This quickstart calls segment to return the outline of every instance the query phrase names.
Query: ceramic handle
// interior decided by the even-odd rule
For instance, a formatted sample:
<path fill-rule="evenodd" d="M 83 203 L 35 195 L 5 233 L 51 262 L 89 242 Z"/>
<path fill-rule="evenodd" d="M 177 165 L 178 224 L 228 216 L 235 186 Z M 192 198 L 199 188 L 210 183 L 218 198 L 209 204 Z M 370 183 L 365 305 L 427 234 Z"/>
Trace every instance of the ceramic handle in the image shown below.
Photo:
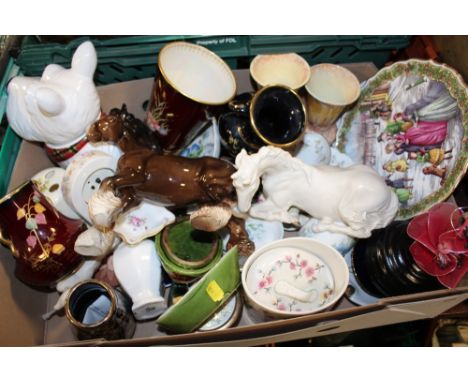
<path fill-rule="evenodd" d="M 303 290 L 296 287 L 283 280 L 279 280 L 275 286 L 275 290 L 277 293 L 287 297 L 289 297 L 302 302 L 311 302 L 317 298 L 318 294 L 315 289 L 308 291 Z"/>
<path fill-rule="evenodd" d="M 231 100 L 228 104 L 228 106 L 231 111 L 243 113 L 248 113 L 249 111 L 250 103 L 253 96 L 252 93 L 244 93 Z"/>

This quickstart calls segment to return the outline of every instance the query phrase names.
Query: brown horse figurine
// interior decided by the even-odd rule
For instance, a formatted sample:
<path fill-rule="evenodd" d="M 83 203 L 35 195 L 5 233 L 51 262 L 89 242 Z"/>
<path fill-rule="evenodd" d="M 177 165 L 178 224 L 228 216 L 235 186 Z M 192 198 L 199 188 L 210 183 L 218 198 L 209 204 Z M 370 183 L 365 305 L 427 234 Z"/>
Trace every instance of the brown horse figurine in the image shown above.
<path fill-rule="evenodd" d="M 110 111 L 109 115 L 106 115 L 98 120 L 88 129 L 87 138 L 90 142 L 115 142 L 124 153 L 129 152 L 134 150 L 149 149 L 154 152 L 159 153 L 161 149 L 157 139 L 143 122 L 132 114 L 128 112 L 125 104 L 123 104 L 121 109 L 115 108 Z"/>
<path fill-rule="evenodd" d="M 140 203 L 143 197 L 171 209 L 183 208 L 195 203 L 205 205 L 200 210 L 191 215 L 191 221 L 194 228 L 209 231 L 215 231 L 226 226 L 230 232 L 229 247 L 237 244 L 241 254 L 247 255 L 253 252 L 255 246 L 249 239 L 242 220 L 232 217 L 231 207 L 235 205 L 235 190 L 230 176 L 237 170 L 232 164 L 226 161 L 211 157 L 191 158 L 169 155 L 159 155 L 148 147 L 140 147 L 137 140 L 129 140 L 114 127 L 123 123 L 107 118 L 106 126 L 113 126 L 103 129 L 104 124 L 97 122 L 93 126 L 87 136 L 106 138 L 114 142 L 118 141 L 124 154 L 119 158 L 115 175 L 104 180 L 99 190 L 89 201 L 90 215 L 95 225 L 103 230 L 109 229 L 119 214 Z"/>

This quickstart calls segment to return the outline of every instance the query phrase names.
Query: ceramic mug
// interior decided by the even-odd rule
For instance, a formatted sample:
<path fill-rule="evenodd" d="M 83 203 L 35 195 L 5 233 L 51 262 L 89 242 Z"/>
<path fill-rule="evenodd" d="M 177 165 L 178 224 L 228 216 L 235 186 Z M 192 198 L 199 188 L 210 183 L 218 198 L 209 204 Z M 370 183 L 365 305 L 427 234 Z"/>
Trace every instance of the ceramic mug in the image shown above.
<path fill-rule="evenodd" d="M 136 328 L 136 324 L 130 310 L 130 301 L 123 293 L 111 287 L 107 283 L 92 279 L 83 281 L 77 284 L 69 291 L 65 305 L 65 313 L 68 320 L 74 328 L 75 334 L 79 340 L 85 340 L 97 338 L 103 338 L 107 340 L 114 340 L 128 338 L 132 337 Z"/>
<path fill-rule="evenodd" d="M 255 93 L 253 98 L 249 99 L 249 93 L 242 94 L 228 105 L 232 111 L 221 116 L 219 120 L 220 133 L 223 145 L 234 157 L 243 149 L 250 153 L 254 153 L 263 146 L 268 145 L 279 147 L 287 150 L 294 151 L 302 140 L 304 134 L 307 117 L 306 109 L 299 95 L 288 87 L 280 85 L 265 86 Z"/>
<path fill-rule="evenodd" d="M 223 105 L 230 101 L 236 93 L 236 83 L 234 75 L 228 65 L 218 56 L 204 47 L 184 42 L 174 42 L 164 46 L 159 53 L 157 72 L 147 112 L 146 123 L 158 138 L 164 151 L 169 152 L 177 152 L 192 140 L 206 120 L 206 114 L 207 106 Z"/>
<path fill-rule="evenodd" d="M 46 197 L 39 192 L 37 187 L 32 181 L 28 181 L 5 196 L 0 201 L 0 241 L 5 245 L 9 246 L 16 260 L 16 266 L 15 273 L 18 278 L 27 284 L 38 287 L 53 287 L 58 280 L 66 276 L 79 267 L 82 261 L 82 257 L 74 251 L 74 244 L 76 239 L 86 228 L 82 221 L 68 218 L 56 210 L 48 201 Z"/>
<path fill-rule="evenodd" d="M 360 94 L 360 85 L 358 80 L 355 75 L 348 70 L 340 66 L 331 64 L 320 64 L 310 67 L 310 78 L 305 87 L 307 94 L 307 107 L 309 123 L 314 127 L 327 127 L 333 125 L 341 113 L 358 99 Z"/>

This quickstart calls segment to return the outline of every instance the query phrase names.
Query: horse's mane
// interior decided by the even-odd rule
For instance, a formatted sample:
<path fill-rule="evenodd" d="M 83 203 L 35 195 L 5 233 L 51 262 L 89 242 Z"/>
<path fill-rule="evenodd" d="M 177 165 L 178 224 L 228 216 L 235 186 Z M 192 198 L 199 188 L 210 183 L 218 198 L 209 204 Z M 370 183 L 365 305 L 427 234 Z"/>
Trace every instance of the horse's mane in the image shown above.
<path fill-rule="evenodd" d="M 261 148 L 257 154 L 263 156 L 263 158 L 271 158 L 276 160 L 283 164 L 287 168 L 292 170 L 301 171 L 306 174 L 307 165 L 303 163 L 300 159 L 294 157 L 288 152 L 279 148 L 272 146 L 267 146 L 264 148 L 268 148 L 268 150 Z"/>

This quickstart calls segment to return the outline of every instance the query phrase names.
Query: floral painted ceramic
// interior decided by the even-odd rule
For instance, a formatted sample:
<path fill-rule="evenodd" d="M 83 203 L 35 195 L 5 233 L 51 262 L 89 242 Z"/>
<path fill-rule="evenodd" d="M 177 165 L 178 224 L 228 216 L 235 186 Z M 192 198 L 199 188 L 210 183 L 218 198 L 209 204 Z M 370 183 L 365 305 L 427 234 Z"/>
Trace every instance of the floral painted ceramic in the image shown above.
<path fill-rule="evenodd" d="M 365 84 L 356 107 L 346 114 L 338 124 L 339 128 L 337 139 L 339 150 L 346 153 L 357 163 L 363 163 L 376 169 L 399 198 L 399 209 L 398 218 L 407 219 L 427 210 L 433 205 L 444 200 L 451 194 L 466 171 L 468 164 L 468 95 L 466 86 L 461 76 L 449 67 L 430 61 L 411 60 L 403 62 L 398 62 L 380 71 Z"/>
<path fill-rule="evenodd" d="M 143 201 L 140 205 L 120 215 L 114 227 L 114 231 L 128 244 L 134 245 L 145 239 L 156 235 L 166 226 L 174 222 L 175 220 L 175 215 L 165 208 L 154 204 L 148 201 Z"/>
<path fill-rule="evenodd" d="M 62 191 L 62 182 L 65 174 L 65 170 L 59 167 L 53 167 L 41 171 L 32 177 L 32 181 L 34 182 L 38 189 L 51 203 L 59 212 L 72 219 L 80 219 L 80 217 L 67 203 L 64 198 Z"/>
<path fill-rule="evenodd" d="M 250 217 L 245 220 L 245 227 L 250 238 L 255 244 L 255 248 L 259 249 L 268 244 L 274 241 L 282 239 L 284 235 L 284 232 L 282 223 L 278 221 L 267 221 L 259 219 L 251 218 Z"/>
<path fill-rule="evenodd" d="M 352 165 L 356 164 L 347 154 L 340 152 L 337 148 L 333 147 L 331 149 L 331 153 L 329 165 L 344 168 L 348 167 Z"/>
<path fill-rule="evenodd" d="M 195 138 L 188 146 L 184 148 L 180 154 L 181 156 L 191 158 L 197 158 L 205 156 L 209 156 L 219 158 L 220 154 L 220 139 L 218 125 L 215 118 L 212 118 L 211 122 L 208 123 L 209 125 L 204 132 Z"/>
<path fill-rule="evenodd" d="M 343 294 L 348 284 L 348 269 L 344 260 L 340 254 L 332 248 L 320 242 L 306 238 L 290 238 L 277 241 L 268 245 L 257 251 L 247 260 L 242 272 L 242 283 L 248 299 L 252 305 L 274 316 L 293 316 L 313 313 L 327 308 L 334 304 Z"/>
<path fill-rule="evenodd" d="M 257 250 L 269 243 L 283 238 L 284 234 L 284 231 L 282 223 L 278 221 L 268 221 L 249 217 L 245 221 L 245 227 L 249 237 L 254 243 Z M 230 236 L 227 232 L 223 236 L 223 242 L 225 248 Z"/>
<path fill-rule="evenodd" d="M 15 275 L 27 284 L 40 287 L 52 287 L 58 280 L 74 271 L 82 262 L 82 258 L 74 251 L 73 246 L 78 235 L 84 230 L 85 226 L 81 220 L 70 219 L 58 213 L 55 209 L 39 191 L 30 180 L 0 200 L 0 241 L 9 246 L 16 261 Z"/>
<path fill-rule="evenodd" d="M 296 157 L 300 159 L 305 163 L 309 165 L 314 165 L 329 164 L 331 157 L 331 151 L 330 147 L 328 143 L 324 137 L 318 133 L 314 132 L 307 132 L 304 136 L 303 144 Z"/>
<path fill-rule="evenodd" d="M 301 228 L 299 231 L 299 236 L 308 237 L 322 242 L 329 245 L 334 248 L 343 255 L 347 253 L 351 249 L 355 243 L 355 239 L 349 236 L 342 233 L 330 232 L 329 231 L 317 232 L 314 231 L 314 227 L 319 223 L 318 219 L 310 218 Z"/>

